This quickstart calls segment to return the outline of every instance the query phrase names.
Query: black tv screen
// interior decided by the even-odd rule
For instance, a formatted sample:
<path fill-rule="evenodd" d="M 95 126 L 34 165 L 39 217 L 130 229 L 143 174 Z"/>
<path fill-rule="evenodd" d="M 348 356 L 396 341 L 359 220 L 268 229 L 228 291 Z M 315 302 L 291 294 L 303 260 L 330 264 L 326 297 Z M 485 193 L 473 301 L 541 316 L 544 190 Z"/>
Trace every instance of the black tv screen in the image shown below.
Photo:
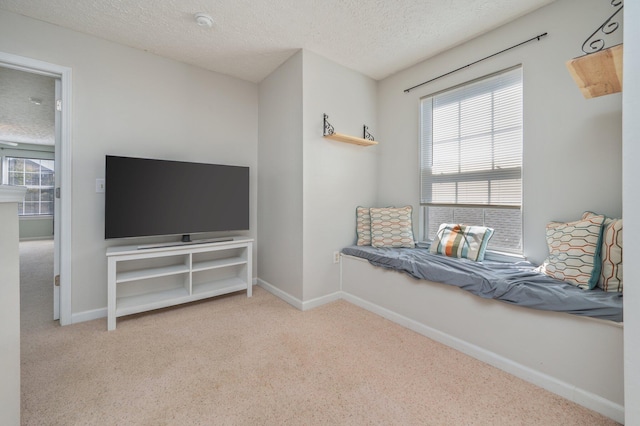
<path fill-rule="evenodd" d="M 105 239 L 117 238 L 166 235 L 184 235 L 207 232 L 249 230 L 249 167 L 113 156 L 107 155 L 105 175 Z"/>

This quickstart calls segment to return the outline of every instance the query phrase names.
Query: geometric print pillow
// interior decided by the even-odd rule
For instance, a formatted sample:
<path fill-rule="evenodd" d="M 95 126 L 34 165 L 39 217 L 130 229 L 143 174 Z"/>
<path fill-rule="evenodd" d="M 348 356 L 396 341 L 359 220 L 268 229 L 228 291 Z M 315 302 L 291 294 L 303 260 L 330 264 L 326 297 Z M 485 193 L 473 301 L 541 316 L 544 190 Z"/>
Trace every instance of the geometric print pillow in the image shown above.
<path fill-rule="evenodd" d="M 412 229 L 412 206 L 406 206 L 401 208 L 393 208 L 389 207 L 383 208 L 370 208 L 371 228 L 371 245 L 374 247 L 404 247 L 411 248 L 415 247 Z"/>
<path fill-rule="evenodd" d="M 357 244 L 359 246 L 371 246 L 371 225 L 370 208 L 358 206 L 356 209 L 356 222 Z"/>
<path fill-rule="evenodd" d="M 549 255 L 542 265 L 538 268 L 539 271 L 553 278 L 564 281 L 584 289 L 593 289 L 597 284 L 599 279 L 601 266 L 600 254 L 601 236 L 602 227 L 605 217 L 601 215 L 594 215 L 587 218 L 573 222 L 566 223 L 550 222 L 546 228 L 546 238 L 549 251 Z"/>
<path fill-rule="evenodd" d="M 362 207 L 358 206 L 356 209 L 356 218 L 357 246 L 371 246 L 371 221 L 370 212 L 368 207 Z"/>
<path fill-rule="evenodd" d="M 622 219 L 605 218 L 601 249 L 601 259 L 602 265 L 600 275 L 597 286 L 607 292 L 623 292 L 623 277 L 622 250 Z M 596 215 L 595 213 L 589 212 L 583 213 L 583 219 Z"/>
<path fill-rule="evenodd" d="M 429 249 L 430 253 L 441 254 L 449 257 L 464 258 L 476 261 L 483 261 L 487 245 L 495 229 L 481 226 L 471 226 L 456 224 L 448 224 L 441 224 Z"/>

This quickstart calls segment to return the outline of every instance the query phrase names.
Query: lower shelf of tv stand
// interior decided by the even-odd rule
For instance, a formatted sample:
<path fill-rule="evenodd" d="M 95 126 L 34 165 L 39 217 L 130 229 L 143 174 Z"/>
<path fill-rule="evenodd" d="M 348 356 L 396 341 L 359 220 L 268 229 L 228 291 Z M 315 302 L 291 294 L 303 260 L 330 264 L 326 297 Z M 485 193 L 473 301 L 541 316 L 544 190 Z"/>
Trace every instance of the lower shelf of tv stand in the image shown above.
<path fill-rule="evenodd" d="M 228 293 L 247 289 L 247 283 L 237 278 L 227 279 L 208 283 L 194 284 L 193 286 L 192 297 L 195 297 L 199 299 L 206 297 L 212 297 Z"/>
<path fill-rule="evenodd" d="M 217 242 L 195 246 L 163 247 L 153 248 L 137 251 L 123 246 L 107 250 L 108 264 L 108 309 L 107 328 L 112 331 L 116 326 L 116 318 L 128 315 L 149 311 L 240 291 L 246 291 L 249 298 L 252 293 L 252 239 L 234 239 L 233 241 Z M 170 263 L 183 256 L 187 265 L 175 265 L 145 268 L 141 261 L 165 259 Z M 157 285 L 163 289 L 154 290 L 154 282 L 165 277 L 177 277 L 178 282 L 183 279 L 185 284 L 166 289 L 167 285 Z M 118 294 L 120 285 L 128 286 L 130 282 L 147 283 L 144 287 L 125 288 Z M 224 270 L 223 276 L 207 277 L 207 271 L 217 271 Z M 131 271 L 118 271 L 121 264 L 125 266 L 132 265 L 135 269 Z M 137 294 L 124 295 L 128 292 Z"/>
<path fill-rule="evenodd" d="M 132 296 L 128 296 L 117 298 L 116 307 L 116 316 L 118 317 L 167 307 L 191 302 L 247 289 L 247 284 L 241 280 L 236 278 L 195 285 L 194 285 L 192 294 L 188 293 L 187 289 L 181 288 L 148 293 Z"/>

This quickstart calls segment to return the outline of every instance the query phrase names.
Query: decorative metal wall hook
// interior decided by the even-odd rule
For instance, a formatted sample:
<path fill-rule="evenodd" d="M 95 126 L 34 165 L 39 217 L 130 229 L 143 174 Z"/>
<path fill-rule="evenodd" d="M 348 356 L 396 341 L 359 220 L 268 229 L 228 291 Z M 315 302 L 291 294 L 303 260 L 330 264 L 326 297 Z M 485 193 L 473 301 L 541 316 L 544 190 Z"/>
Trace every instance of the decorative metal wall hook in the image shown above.
<path fill-rule="evenodd" d="M 323 114 L 324 128 L 323 132 L 323 136 L 326 136 L 331 135 L 335 133 L 334 127 L 328 122 L 328 116 L 327 114 Z"/>
<path fill-rule="evenodd" d="M 364 125 L 363 128 L 363 138 L 367 140 L 373 141 L 375 140 L 373 136 L 373 135 L 370 134 L 368 130 L 368 126 Z"/>
<path fill-rule="evenodd" d="M 595 31 L 586 39 L 582 46 L 582 51 L 586 54 L 591 54 L 602 50 L 605 46 L 605 42 L 602 37 L 597 35 L 600 32 L 605 35 L 609 35 L 616 31 L 619 27 L 619 21 L 613 21 L 613 18 L 624 8 L 623 0 L 611 0 L 611 6 L 617 8 L 613 14 Z"/>

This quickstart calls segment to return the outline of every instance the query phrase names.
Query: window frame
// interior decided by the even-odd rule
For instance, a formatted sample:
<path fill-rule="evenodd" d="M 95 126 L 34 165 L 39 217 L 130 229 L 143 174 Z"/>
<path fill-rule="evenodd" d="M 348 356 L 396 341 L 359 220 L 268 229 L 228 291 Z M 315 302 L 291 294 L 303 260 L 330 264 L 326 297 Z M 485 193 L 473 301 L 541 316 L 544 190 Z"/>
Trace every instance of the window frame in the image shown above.
<path fill-rule="evenodd" d="M 522 63 L 514 66 L 420 97 L 419 118 L 419 172 L 420 186 L 419 234 L 421 244 L 430 244 L 432 240 L 429 236 L 429 207 L 469 208 L 481 210 L 482 219 L 484 223 L 474 223 L 485 226 L 487 209 L 517 209 L 519 213 L 519 246 L 511 251 L 509 248 L 487 247 L 488 259 L 511 260 L 524 258 L 524 216 L 523 212 L 524 198 L 524 177 L 523 172 L 524 150 L 524 76 Z M 425 118 L 433 120 L 433 103 L 426 113 L 424 109 L 430 100 L 434 100 L 437 96 L 450 94 L 459 89 L 485 81 L 516 70 L 519 70 L 520 100 L 520 107 L 521 111 L 519 125 L 515 126 L 515 130 L 519 129 L 520 150 L 519 155 L 519 166 L 500 170 L 500 179 L 510 178 L 518 178 L 520 185 L 520 199 L 518 204 L 508 203 L 504 204 L 492 203 L 489 196 L 486 204 L 474 203 L 442 203 L 424 202 L 424 198 L 433 199 L 431 194 L 425 191 L 424 165 L 429 161 L 432 169 L 434 155 L 433 126 L 430 135 L 425 139 Z M 472 181 L 490 182 L 497 179 L 495 166 L 491 169 L 461 172 L 437 175 L 429 174 L 429 184 L 437 181 L 450 183 Z M 496 130 L 492 125 L 490 133 L 493 142 L 494 135 L 504 133 L 504 129 Z M 493 117 L 496 107 L 492 102 L 490 111 Z M 425 152 L 426 145 L 430 148 L 431 152 Z M 460 143 L 463 138 L 459 136 L 456 140 Z M 492 165 L 495 158 L 493 153 L 491 157 Z M 457 196 L 458 188 L 453 193 Z M 511 235 L 517 236 L 517 232 Z"/>
<path fill-rule="evenodd" d="M 55 202 L 55 159 L 51 158 L 45 158 L 37 152 L 34 152 L 35 155 L 31 156 L 23 153 L 19 154 L 8 153 L 2 156 L 2 180 L 3 184 L 9 184 L 9 163 L 10 159 L 16 159 L 28 161 L 39 162 L 40 169 L 38 173 L 40 183 L 42 183 L 42 161 L 49 161 L 53 162 L 54 166 L 52 170 L 52 185 L 27 185 L 25 180 L 24 186 L 30 189 L 36 188 L 38 191 L 38 211 L 41 212 L 42 202 L 42 193 L 43 189 L 52 189 L 51 209 L 51 213 L 24 214 L 25 203 L 30 202 L 25 199 L 19 204 L 22 208 L 22 213 L 19 212 L 18 216 L 21 220 L 28 219 L 32 220 L 50 218 L 54 216 Z M 27 173 L 25 169 L 24 173 Z"/>

